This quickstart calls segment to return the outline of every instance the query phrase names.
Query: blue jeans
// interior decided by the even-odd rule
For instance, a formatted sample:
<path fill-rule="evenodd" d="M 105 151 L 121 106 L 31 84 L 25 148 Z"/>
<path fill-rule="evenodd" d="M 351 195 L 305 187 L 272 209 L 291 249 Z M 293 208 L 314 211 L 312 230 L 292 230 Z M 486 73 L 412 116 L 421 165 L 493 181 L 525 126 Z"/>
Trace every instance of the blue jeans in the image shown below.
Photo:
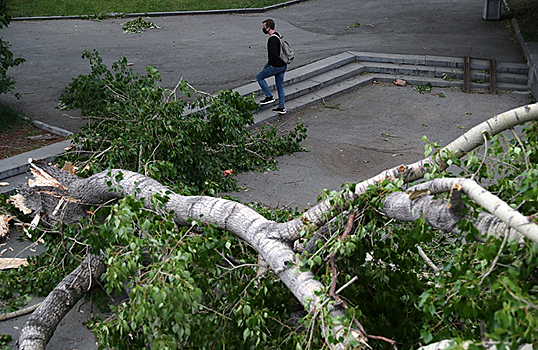
<path fill-rule="evenodd" d="M 265 79 L 271 76 L 275 76 L 275 84 L 277 89 L 279 101 L 279 107 L 283 108 L 285 103 L 284 80 L 284 76 L 287 66 L 280 67 L 276 67 L 266 64 L 262 70 L 256 76 L 258 82 L 263 91 L 267 97 L 272 96 L 271 92 Z"/>

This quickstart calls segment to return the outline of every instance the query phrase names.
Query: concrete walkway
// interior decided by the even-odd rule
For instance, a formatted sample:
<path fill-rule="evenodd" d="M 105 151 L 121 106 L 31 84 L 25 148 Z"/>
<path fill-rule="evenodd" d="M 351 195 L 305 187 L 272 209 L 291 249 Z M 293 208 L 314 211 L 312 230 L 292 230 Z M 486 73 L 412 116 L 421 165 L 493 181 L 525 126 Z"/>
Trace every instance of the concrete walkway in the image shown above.
<path fill-rule="evenodd" d="M 7 95 L 1 98 L 42 122 L 76 133 L 83 120 L 70 118 L 55 107 L 64 88 L 76 75 L 89 73 L 89 63 L 79 58 L 83 50 L 97 49 L 107 65 L 125 55 L 136 71 L 142 73 L 146 65 L 153 65 L 163 74 L 163 84 L 172 88 L 182 76 L 198 89 L 209 92 L 249 85 L 266 61 L 265 47 L 267 38 L 261 32 L 261 21 L 269 17 L 275 19 L 278 30 L 292 43 L 298 58 L 290 68 L 298 68 L 349 51 L 391 55 L 395 54 L 460 58 L 466 55 L 479 58 L 493 58 L 502 63 L 525 63 L 525 58 L 509 25 L 509 20 L 491 22 L 482 20 L 483 4 L 482 0 L 413 0 L 402 2 L 383 0 L 312 0 L 261 14 L 181 16 L 151 18 L 162 28 L 139 34 L 122 34 L 121 25 L 127 20 L 115 19 L 98 22 L 77 20 L 15 21 L 1 34 L 11 43 L 14 54 L 26 58 L 27 64 L 9 71 L 17 81 L 22 98 L 19 102 Z M 246 190 L 234 194 L 243 201 L 260 201 L 272 206 L 307 206 L 314 204 L 321 189 L 338 190 L 343 182 L 355 182 L 373 175 L 386 168 L 416 160 L 421 157 L 424 145 L 420 140 L 421 136 L 446 144 L 467 129 L 494 115 L 530 102 L 528 93 L 502 92 L 496 95 L 478 93 L 464 94 L 457 88 L 437 88 L 430 94 L 419 94 L 411 86 L 397 87 L 390 83 L 370 84 L 319 105 L 292 113 L 283 119 L 286 128 L 303 121 L 309 125 L 309 136 L 303 145 L 310 151 L 280 158 L 280 171 L 238 175 L 238 181 Z M 50 349 L 97 349 L 94 337 L 82 324 L 96 311 L 87 303 L 80 302 L 63 321 L 49 344 Z M 0 323 L 0 334 L 10 334 L 16 339 L 28 315 Z M 4 258 L 21 251 L 25 244 L 15 241 L 19 233 L 13 232 L 8 243 L 14 252 L 5 252 Z M 30 304 L 37 303 L 41 298 L 34 298 Z"/>

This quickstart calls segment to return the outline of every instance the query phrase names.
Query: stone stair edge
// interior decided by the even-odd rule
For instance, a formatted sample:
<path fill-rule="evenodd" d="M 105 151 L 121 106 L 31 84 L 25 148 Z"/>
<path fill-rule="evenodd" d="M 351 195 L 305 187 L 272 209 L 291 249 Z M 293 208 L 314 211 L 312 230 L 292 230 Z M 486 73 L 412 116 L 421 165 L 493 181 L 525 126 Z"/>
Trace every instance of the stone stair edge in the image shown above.
<path fill-rule="evenodd" d="M 463 80 L 447 80 L 442 78 L 432 77 L 397 74 L 369 73 L 368 74 L 350 78 L 327 87 L 321 90 L 313 91 L 298 97 L 288 102 L 286 106 L 288 113 L 292 113 L 319 103 L 324 100 L 333 98 L 364 85 L 377 81 L 388 83 L 393 82 L 397 79 L 402 79 L 411 85 L 422 85 L 430 83 L 432 86 L 444 88 L 463 88 Z M 282 117 L 282 116 L 271 112 L 271 109 L 262 109 L 254 114 L 255 123 L 250 128 L 255 128 L 269 123 Z M 470 87 L 476 91 L 483 91 L 489 89 L 489 85 L 471 82 Z M 522 85 L 507 84 L 498 84 L 498 90 L 516 90 Z M 352 81 L 359 80 L 340 89 L 339 86 L 346 85 L 346 81 Z"/>
<path fill-rule="evenodd" d="M 441 67 L 463 68 L 463 57 L 438 56 L 426 55 L 389 54 L 373 53 L 365 52 L 347 51 L 355 56 L 357 61 L 363 61 L 389 63 L 400 64 L 410 64 Z M 527 74 L 528 70 L 526 63 L 509 63 L 497 62 L 497 71 L 512 70 L 519 70 L 523 74 Z M 471 69 L 489 69 L 489 63 L 488 59 L 482 58 L 471 58 Z"/>
<path fill-rule="evenodd" d="M 434 85 L 441 86 L 462 87 L 463 70 L 444 66 L 436 67 L 416 65 L 412 64 L 403 66 L 399 64 L 372 62 L 365 63 L 361 61 L 356 61 L 346 65 L 338 67 L 338 69 L 322 73 L 308 80 L 301 80 L 292 85 L 295 89 L 290 92 L 287 91 L 287 98 L 292 99 L 322 88 L 326 85 L 350 78 L 349 71 L 354 71 L 356 75 L 361 73 L 388 74 L 394 76 L 406 76 L 409 83 L 413 80 L 410 76 L 423 77 L 429 77 L 425 80 L 419 80 L 417 81 L 435 82 L 431 79 L 441 79 Z M 497 78 L 499 88 L 504 90 L 508 89 L 522 91 L 528 90 L 526 84 L 527 76 L 510 73 L 498 73 Z M 483 80 L 486 84 L 489 80 L 489 75 L 484 72 L 471 71 L 471 79 L 476 80 Z M 489 89 L 489 85 L 478 82 L 472 82 L 472 88 L 485 90 Z M 260 111 L 273 106 L 277 102 L 260 107 Z M 352 63 L 358 64 L 354 67 L 350 67 Z"/>
<path fill-rule="evenodd" d="M 367 71 L 371 66 L 378 67 L 392 65 L 392 67 L 412 65 L 416 66 L 419 71 L 422 70 L 433 71 L 448 74 L 453 73 L 454 69 L 463 69 L 463 58 L 422 55 L 386 54 L 382 54 L 363 52 L 348 51 L 306 65 L 295 68 L 287 72 L 284 84 L 288 86 L 320 74 L 328 72 L 354 62 L 360 63 L 365 65 Z M 528 69 L 525 64 L 511 63 L 497 63 L 498 78 L 505 74 L 515 74 L 528 75 Z M 243 96 L 255 94 L 257 96 L 262 96 L 262 92 L 257 82 L 250 83 L 232 90 L 238 92 Z M 489 69 L 489 65 L 476 65 L 471 64 L 471 70 L 485 70 Z M 275 89 L 274 83 L 269 85 L 271 90 Z"/>

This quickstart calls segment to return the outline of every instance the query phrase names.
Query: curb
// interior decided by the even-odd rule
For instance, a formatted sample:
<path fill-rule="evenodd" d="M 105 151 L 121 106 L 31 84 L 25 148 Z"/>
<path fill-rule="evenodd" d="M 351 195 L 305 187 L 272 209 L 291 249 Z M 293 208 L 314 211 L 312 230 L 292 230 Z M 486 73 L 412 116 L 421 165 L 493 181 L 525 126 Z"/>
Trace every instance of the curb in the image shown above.
<path fill-rule="evenodd" d="M 74 133 L 70 131 L 39 121 L 33 121 L 32 124 L 36 127 L 41 129 L 55 134 L 64 137 L 68 137 L 73 135 Z"/>
<path fill-rule="evenodd" d="M 140 13 L 132 13 L 128 14 L 116 13 L 107 13 L 112 17 L 119 15 L 125 16 L 126 18 L 141 17 L 154 17 L 177 16 L 206 15 L 233 14 L 240 14 L 263 13 L 285 7 L 305 2 L 310 0 L 292 0 L 286 2 L 261 8 L 251 8 L 231 9 L 196 11 L 186 11 L 164 12 Z M 13 17 L 10 21 L 44 20 L 56 20 L 79 19 L 92 19 L 87 16 L 80 15 L 76 16 L 52 16 L 30 17 Z"/>
<path fill-rule="evenodd" d="M 527 61 L 527 65 L 529 70 L 529 76 L 528 85 L 531 91 L 535 97 L 538 96 L 538 43 L 533 42 L 529 43 L 526 42 L 521 34 L 519 26 L 516 19 L 512 17 L 511 22 L 512 26 L 515 32 L 515 35 L 523 51 L 525 57 Z M 532 50 L 528 47 L 531 46 Z"/>
<path fill-rule="evenodd" d="M 527 61 L 527 65 L 529 70 L 529 77 L 527 85 L 532 94 L 536 97 L 538 96 L 538 43 L 533 42 L 529 43 L 525 42 L 516 19 L 512 17 L 511 23 L 515 33 L 516 38 L 522 49 L 525 57 Z M 506 0 L 502 0 L 502 2 L 509 14 L 510 12 L 510 8 Z M 531 45 L 532 49 L 529 48 Z"/>
<path fill-rule="evenodd" d="M 0 193 L 10 194 L 14 192 L 18 182 L 25 181 L 25 176 L 29 166 L 27 159 L 32 158 L 42 160 L 48 162 L 52 162 L 60 155 L 64 153 L 66 148 L 72 145 L 71 140 L 66 140 L 43 147 L 0 160 L 0 182 L 5 182 L 6 179 L 11 179 L 8 186 L 4 186 L 0 187 Z M 63 137 L 68 137 L 74 134 L 67 130 L 39 121 L 33 121 L 32 124 L 36 127 Z"/>

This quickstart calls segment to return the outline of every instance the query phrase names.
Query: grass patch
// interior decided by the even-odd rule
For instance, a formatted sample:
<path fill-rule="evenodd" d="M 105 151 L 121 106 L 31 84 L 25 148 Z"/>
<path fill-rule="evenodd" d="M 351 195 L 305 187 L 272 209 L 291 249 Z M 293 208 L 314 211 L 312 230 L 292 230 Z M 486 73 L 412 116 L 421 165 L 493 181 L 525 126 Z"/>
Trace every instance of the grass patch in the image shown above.
<path fill-rule="evenodd" d="M 282 0 L 179 0 L 175 1 L 165 0 L 154 0 L 150 1 L 142 0 L 109 0 L 105 1 L 99 0 L 7 0 L 8 13 L 13 17 L 57 16 L 95 15 L 103 13 L 140 13 L 159 12 L 213 10 L 243 8 L 259 8 L 286 2 Z"/>
<path fill-rule="evenodd" d="M 30 125 L 31 121 L 26 118 L 24 114 L 20 111 L 14 109 L 8 105 L 0 101 L 0 131 L 6 130 L 15 126 Z"/>
<path fill-rule="evenodd" d="M 521 34 L 526 42 L 538 42 L 538 0 L 507 0 L 507 3 L 510 10 L 508 16 L 516 19 L 521 32 Z"/>

